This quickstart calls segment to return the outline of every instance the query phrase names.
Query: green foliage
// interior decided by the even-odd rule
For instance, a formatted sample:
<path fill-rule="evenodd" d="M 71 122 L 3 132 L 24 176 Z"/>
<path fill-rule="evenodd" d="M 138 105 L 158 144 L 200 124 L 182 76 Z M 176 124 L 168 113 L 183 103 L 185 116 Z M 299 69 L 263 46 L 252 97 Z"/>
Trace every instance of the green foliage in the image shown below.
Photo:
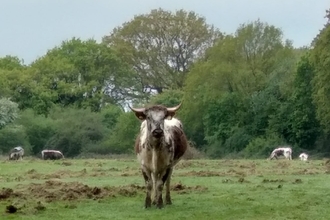
<path fill-rule="evenodd" d="M 234 34 L 224 36 L 214 27 L 206 23 L 205 19 L 194 12 L 181 10 L 172 12 L 157 8 L 149 13 L 135 16 L 132 20 L 116 28 L 98 44 L 95 40 L 82 40 L 75 38 L 63 42 L 58 46 L 49 50 L 46 55 L 34 61 L 31 65 L 27 66 L 17 57 L 7 56 L 0 59 L 0 135 L 3 141 L 0 147 L 0 151 L 5 152 L 15 144 L 31 146 L 31 154 L 38 154 L 43 148 L 61 149 L 68 157 L 84 154 L 132 153 L 135 138 L 138 132 L 140 123 L 132 113 L 125 113 L 122 108 L 129 103 L 140 105 L 160 104 L 173 107 L 183 101 L 183 105 L 178 113 L 190 142 L 200 151 L 205 152 L 212 157 L 263 157 L 269 154 L 272 148 L 284 143 L 292 145 L 295 151 L 306 150 L 320 155 L 329 151 L 330 111 L 330 24 L 329 20 L 312 43 L 312 47 L 293 48 L 291 41 L 284 39 L 281 29 L 258 20 L 240 25 Z M 330 13 L 328 9 L 325 16 L 330 19 Z M 20 111 L 21 118 L 17 120 Z"/>
<path fill-rule="evenodd" d="M 166 89 L 179 89 L 183 87 L 184 81 L 194 61 L 204 53 L 205 49 L 213 45 L 214 41 L 221 36 L 218 30 L 207 24 L 204 18 L 191 11 L 189 12 L 183 10 L 179 10 L 173 13 L 162 9 L 155 9 L 149 13 L 135 16 L 134 19 L 113 30 L 110 35 L 104 37 L 103 42 L 108 44 L 121 54 L 126 62 L 130 64 L 135 71 L 135 77 L 136 85 L 142 85 L 141 91 L 148 95 L 153 92 L 161 93 Z M 145 95 L 140 92 L 141 97 Z"/>
<path fill-rule="evenodd" d="M 188 134 L 198 146 L 202 145 L 211 146 L 216 155 L 222 155 L 232 152 L 238 152 L 245 148 L 251 139 L 260 135 L 264 135 L 267 129 L 274 129 L 269 126 L 270 123 L 280 127 L 276 130 L 284 130 L 287 125 L 276 119 L 276 115 L 282 110 L 281 106 L 286 100 L 291 91 L 287 88 L 292 82 L 293 65 L 295 61 L 295 56 L 290 42 L 282 40 L 282 30 L 259 21 L 241 25 L 234 35 L 229 35 L 220 40 L 206 52 L 206 57 L 195 64 L 187 78 L 184 93 L 185 107 L 182 114 L 185 126 L 189 128 Z"/>
<path fill-rule="evenodd" d="M 56 123 L 53 119 L 49 118 L 47 118 L 44 116 L 35 114 L 32 109 L 27 109 L 21 113 L 21 116 L 17 123 L 25 127 L 26 132 L 27 140 L 31 146 L 31 153 L 34 155 L 38 155 L 45 147 L 49 139 L 53 137 L 54 134 L 55 136 L 55 123 Z"/>
<path fill-rule="evenodd" d="M 6 56 L 1 58 L 0 59 L 0 70 L 6 70 L 23 69 L 24 67 L 23 63 L 18 57 L 10 56 Z"/>
<path fill-rule="evenodd" d="M 13 122 L 18 116 L 18 107 L 17 103 L 13 102 L 9 99 L 5 98 L 1 98 L 0 101 L 0 129 L 7 125 L 8 124 Z"/>
<path fill-rule="evenodd" d="M 312 91 L 313 89 L 311 81 L 313 80 L 314 74 L 314 70 L 307 56 L 301 58 L 301 60 L 298 65 L 296 75 L 295 73 L 294 90 L 292 100 L 294 108 L 292 112 L 291 120 L 292 124 L 293 140 L 300 148 L 309 149 L 313 149 L 315 142 L 320 135 L 321 130 L 319 122 L 316 117 L 316 108 L 313 102 Z"/>
<path fill-rule="evenodd" d="M 28 140 L 27 142 L 27 137 L 26 130 L 23 126 L 17 125 L 12 125 L 9 125 L 4 128 L 0 130 L 0 153 L 3 154 L 7 154 L 14 147 L 18 146 L 22 146 L 25 150 L 25 154 L 28 155 L 30 151 L 30 146 Z"/>
<path fill-rule="evenodd" d="M 182 103 L 183 93 L 181 90 L 165 90 L 164 92 L 155 96 L 151 97 L 150 102 L 152 104 L 163 105 L 168 107 L 172 107 L 178 105 L 181 101 Z"/>
<path fill-rule="evenodd" d="M 283 143 L 283 139 L 279 137 L 274 134 L 264 134 L 266 135 L 259 136 L 252 139 L 250 141 L 244 150 L 243 149 L 242 155 L 247 158 L 257 158 L 264 157 L 265 155 L 269 156 L 272 151 L 277 147 Z"/>
<path fill-rule="evenodd" d="M 89 108 L 95 111 L 99 111 L 106 103 L 116 104 L 120 104 L 134 95 L 132 89 L 128 89 L 133 87 L 129 69 L 118 57 L 112 49 L 103 44 L 99 44 L 92 40 L 83 41 L 79 39 L 74 38 L 68 41 L 64 41 L 59 47 L 49 50 L 47 54 L 37 60 L 30 66 L 28 70 L 16 73 L 16 81 L 11 81 L 11 87 L 15 92 L 14 97 L 20 104 L 21 109 L 32 108 L 39 114 L 47 115 L 52 107 L 56 105 L 64 107 L 69 106 L 74 106 L 80 108 Z"/>
<path fill-rule="evenodd" d="M 140 127 L 140 122 L 132 112 L 127 112 L 129 113 L 124 113 L 119 116 L 118 121 L 115 126 L 112 130 L 109 138 L 106 142 L 106 145 L 109 146 L 109 152 L 107 153 L 133 153 L 134 151 L 134 147 L 135 139 L 138 134 Z"/>
<path fill-rule="evenodd" d="M 321 31 L 316 42 L 315 43 L 314 47 L 311 51 L 311 60 L 312 64 L 315 69 L 315 75 L 313 79 L 313 100 L 316 106 L 316 113 L 317 117 L 321 124 L 324 132 L 328 133 L 330 130 L 330 98 L 329 100 L 330 94 L 330 84 L 328 83 L 330 79 L 330 26 L 328 25 Z"/>
<path fill-rule="evenodd" d="M 122 111 L 118 106 L 114 105 L 108 105 L 103 108 L 102 108 L 101 112 L 103 119 L 103 124 L 109 129 L 113 129 L 117 123 L 118 122 L 118 118 L 122 113 Z"/>
<path fill-rule="evenodd" d="M 51 114 L 51 118 L 56 121 L 55 130 L 55 134 L 46 142 L 45 148 L 52 149 L 57 149 L 61 151 L 68 157 L 73 157 L 79 155 L 82 151 L 87 150 L 94 147 L 103 140 L 107 133 L 108 133 L 108 129 L 102 124 L 103 119 L 101 114 L 92 112 L 88 109 L 66 109 L 64 110 L 58 110 Z"/>

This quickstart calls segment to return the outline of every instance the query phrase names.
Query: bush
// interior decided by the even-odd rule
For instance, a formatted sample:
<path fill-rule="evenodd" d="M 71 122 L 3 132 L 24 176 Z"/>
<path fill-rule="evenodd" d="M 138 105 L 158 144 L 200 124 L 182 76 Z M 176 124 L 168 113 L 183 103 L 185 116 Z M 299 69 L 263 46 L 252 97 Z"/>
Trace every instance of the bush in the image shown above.
<path fill-rule="evenodd" d="M 197 159 L 201 159 L 206 157 L 205 154 L 200 151 L 196 148 L 194 143 L 190 141 L 188 143 L 188 147 L 184 155 L 183 154 L 183 159 L 188 160 Z"/>
<path fill-rule="evenodd" d="M 55 130 L 55 134 L 46 142 L 45 148 L 61 150 L 65 156 L 69 157 L 73 157 L 78 155 L 84 151 L 89 151 L 92 149 L 104 140 L 106 135 L 109 133 L 109 129 L 104 126 L 102 122 L 103 119 L 101 114 L 93 112 L 87 109 L 81 109 L 67 108 L 62 110 L 58 110 L 50 114 L 51 118 L 56 121 Z"/>
<path fill-rule="evenodd" d="M 247 146 L 242 152 L 245 158 L 255 158 L 268 157 L 273 150 L 280 145 L 286 145 L 281 138 L 275 135 L 269 135 L 267 136 L 263 136 L 252 139 Z"/>
<path fill-rule="evenodd" d="M 17 146 L 21 146 L 25 149 L 25 154 L 28 155 L 30 151 L 30 147 L 26 134 L 24 127 L 19 125 L 9 125 L 4 128 L 0 130 L 0 153 L 3 154 L 7 154 L 10 150 L 12 148 Z"/>
<path fill-rule="evenodd" d="M 31 153 L 35 155 L 39 154 L 44 148 L 47 142 L 55 133 L 55 121 L 42 115 L 37 115 L 30 109 L 26 109 L 28 110 L 23 111 L 21 115 L 21 118 L 18 120 L 18 124 L 19 123 L 25 127 L 27 138 L 31 146 Z"/>

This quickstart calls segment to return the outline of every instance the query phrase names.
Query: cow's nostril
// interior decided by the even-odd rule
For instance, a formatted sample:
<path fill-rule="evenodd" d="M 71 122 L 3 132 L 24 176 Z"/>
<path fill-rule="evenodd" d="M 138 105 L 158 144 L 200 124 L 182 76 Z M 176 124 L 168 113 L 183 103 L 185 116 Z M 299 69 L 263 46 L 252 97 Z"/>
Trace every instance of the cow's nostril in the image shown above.
<path fill-rule="evenodd" d="M 152 132 L 154 136 L 159 136 L 163 134 L 163 130 L 161 129 L 156 129 Z"/>

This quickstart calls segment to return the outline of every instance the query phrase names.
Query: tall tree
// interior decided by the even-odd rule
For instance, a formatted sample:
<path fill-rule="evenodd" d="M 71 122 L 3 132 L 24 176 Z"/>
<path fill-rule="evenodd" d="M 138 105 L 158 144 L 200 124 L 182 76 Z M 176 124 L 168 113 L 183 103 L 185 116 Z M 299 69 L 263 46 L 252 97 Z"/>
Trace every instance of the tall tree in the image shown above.
<path fill-rule="evenodd" d="M 313 149 L 316 141 L 320 134 L 320 126 L 319 122 L 316 117 L 316 108 L 313 102 L 312 92 L 313 88 L 312 86 L 312 82 L 314 75 L 314 69 L 309 60 L 308 56 L 304 56 L 298 64 L 297 71 L 295 75 L 294 85 L 294 89 L 292 97 L 293 110 L 291 113 L 291 121 L 293 137 L 292 136 L 292 141 L 302 148 L 309 149 Z"/>
<path fill-rule="evenodd" d="M 229 135 L 238 135 L 234 132 L 242 132 L 241 128 L 246 125 L 256 124 L 253 135 L 264 134 L 267 127 L 270 114 L 275 114 L 277 104 L 284 94 L 290 94 L 289 85 L 292 83 L 295 58 L 291 42 L 283 40 L 283 35 L 280 29 L 257 20 L 257 21 L 241 25 L 233 35 L 227 35 L 207 51 L 205 57 L 195 64 L 187 78 L 184 90 L 184 96 L 185 104 L 182 114 L 187 127 L 189 128 L 188 135 L 194 139 L 198 145 L 206 144 L 202 137 L 206 137 L 208 145 L 216 142 L 223 143 L 227 140 L 235 140 Z M 240 150 L 242 146 L 235 147 L 231 141 L 230 146 Z M 234 99 L 242 103 L 230 103 Z M 210 120 L 198 120 L 204 116 Z M 229 113 L 232 106 L 240 106 L 232 109 L 232 113 Z M 223 114 L 230 118 L 223 120 Z M 222 134 L 224 131 L 226 135 L 218 136 L 215 134 Z M 242 139 L 242 143 L 246 143 L 247 139 Z M 252 132 L 251 127 L 245 131 Z M 225 139 L 220 141 L 220 136 Z"/>
<path fill-rule="evenodd" d="M 314 45 L 311 51 L 311 60 L 312 64 L 315 69 L 315 76 L 313 79 L 313 99 L 316 106 L 316 110 L 317 116 L 325 132 L 328 133 L 330 130 L 330 107 L 329 109 L 330 103 L 330 83 L 329 85 L 330 77 L 330 25 L 326 25 L 315 40 Z M 329 16 L 329 11 L 327 13 Z"/>
<path fill-rule="evenodd" d="M 142 85 L 142 90 L 139 94 L 161 93 L 166 89 L 179 89 L 183 87 L 185 78 L 195 60 L 203 54 L 208 47 L 212 46 L 216 39 L 220 37 L 221 33 L 212 26 L 206 24 L 205 18 L 199 16 L 195 13 L 191 11 L 189 12 L 182 10 L 177 11 L 173 13 L 162 9 L 155 9 L 148 14 L 144 14 L 136 16 L 129 22 L 124 23 L 123 25 L 114 29 L 110 35 L 104 37 L 103 42 L 116 49 L 133 68 L 135 72 L 134 78 L 137 85 Z"/>

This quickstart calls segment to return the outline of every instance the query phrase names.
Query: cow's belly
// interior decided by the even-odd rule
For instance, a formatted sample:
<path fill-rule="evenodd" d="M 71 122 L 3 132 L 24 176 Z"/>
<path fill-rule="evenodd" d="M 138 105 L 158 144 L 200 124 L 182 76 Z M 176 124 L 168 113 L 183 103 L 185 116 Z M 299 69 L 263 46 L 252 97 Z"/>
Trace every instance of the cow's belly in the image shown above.
<path fill-rule="evenodd" d="M 143 149 L 137 156 L 142 168 L 143 168 L 155 173 L 161 172 L 167 169 L 168 167 L 173 166 L 173 156 L 174 158 L 173 152 L 166 150 L 157 150 L 153 149 L 147 150 L 148 149 Z"/>

